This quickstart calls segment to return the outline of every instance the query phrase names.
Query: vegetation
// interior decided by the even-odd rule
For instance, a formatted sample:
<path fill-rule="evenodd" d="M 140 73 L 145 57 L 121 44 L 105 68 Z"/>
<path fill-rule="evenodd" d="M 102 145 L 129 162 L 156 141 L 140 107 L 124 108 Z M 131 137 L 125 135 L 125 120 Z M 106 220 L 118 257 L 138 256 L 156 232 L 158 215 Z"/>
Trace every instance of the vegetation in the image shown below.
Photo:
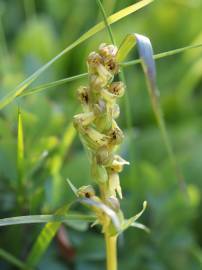
<path fill-rule="evenodd" d="M 201 31 L 199 21 L 202 8 L 200 1 L 154 1 L 150 0 L 136 1 L 98 1 L 84 0 L 69 1 L 44 0 L 0 1 L 0 71 L 1 77 L 0 100 L 0 227 L 0 269 L 73 269 L 78 270 L 105 269 L 105 244 L 100 229 L 99 222 L 105 235 L 108 262 L 107 267 L 111 270 L 119 269 L 172 270 L 201 269 L 202 262 L 201 213 L 201 161 L 202 157 L 201 128 Z M 140 33 L 149 37 L 153 45 L 157 68 L 157 80 L 150 41 L 144 36 L 130 33 Z M 104 115 L 97 106 L 101 97 L 108 109 Z M 94 143 L 97 136 L 108 141 L 100 148 Z M 115 71 L 108 70 L 108 61 L 112 55 Z M 90 105 L 84 104 L 83 94 L 91 95 Z M 94 65 L 95 57 L 102 58 L 103 67 Z M 118 131 L 115 144 L 110 139 L 114 128 Z M 119 89 L 120 100 L 112 92 L 113 86 Z M 141 212 L 132 218 L 135 212 L 139 212 L 145 199 L 148 205 L 145 213 L 146 202 Z M 116 260 L 116 243 L 118 234 L 118 267 Z M 77 134 L 78 130 L 87 153 L 84 151 Z M 82 115 L 76 96 L 80 99 L 84 113 Z M 102 45 L 96 54 L 91 54 L 103 43 L 114 45 Z M 131 164 L 121 171 L 127 159 Z M 80 88 L 76 95 L 79 86 L 89 84 L 90 88 Z M 144 230 L 132 229 L 125 230 L 130 225 Z M 113 180 L 114 185 L 108 186 L 109 178 Z M 119 203 L 116 193 L 123 198 Z M 112 83 L 113 78 L 121 83 Z M 120 117 L 116 120 L 120 106 Z M 88 58 L 88 71 L 85 65 Z M 119 79 L 116 73 L 120 68 Z"/>

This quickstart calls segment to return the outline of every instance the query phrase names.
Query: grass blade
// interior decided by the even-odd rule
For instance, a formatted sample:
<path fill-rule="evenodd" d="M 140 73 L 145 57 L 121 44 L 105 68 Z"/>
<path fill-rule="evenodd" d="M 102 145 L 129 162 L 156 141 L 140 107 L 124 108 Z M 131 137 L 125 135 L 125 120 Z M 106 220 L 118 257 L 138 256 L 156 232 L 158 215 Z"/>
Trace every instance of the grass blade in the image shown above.
<path fill-rule="evenodd" d="M 103 6 L 100 0 L 96 0 L 99 7 L 101 11 L 104 21 L 106 27 L 108 31 L 110 39 L 111 39 L 112 44 L 115 44 L 115 40 L 110 26 L 107 20 L 107 16 Z"/>
<path fill-rule="evenodd" d="M 53 238 L 57 232 L 61 225 L 61 222 L 59 221 L 55 221 L 57 222 L 50 222 L 46 224 L 38 236 L 33 246 L 27 259 L 27 263 L 30 267 L 34 267 L 38 264 Z M 56 211 L 55 216 L 59 216 L 64 215 L 66 214 L 69 207 L 70 206 L 66 205 Z"/>
<path fill-rule="evenodd" d="M 20 269 L 25 269 L 29 270 L 27 269 L 31 270 L 31 268 L 30 268 L 24 263 L 8 252 L 3 249 L 0 248 L 0 257 L 16 267 L 18 267 Z"/>
<path fill-rule="evenodd" d="M 0 219 L 0 226 L 7 226 L 12 225 L 27 224 L 40 223 L 57 222 L 76 221 L 86 221 L 90 222 L 95 220 L 95 217 L 91 215 L 73 214 L 69 213 L 71 214 L 55 215 L 32 215 L 15 217 L 7 218 Z"/>
<path fill-rule="evenodd" d="M 14 90 L 9 93 L 4 97 L 2 99 L 0 102 L 0 109 L 4 108 L 4 107 L 10 103 L 18 96 L 24 92 L 29 85 L 33 82 L 46 70 L 54 63 L 64 55 L 71 50 L 97 33 L 98 32 L 105 28 L 105 23 L 102 21 L 90 29 L 74 42 L 63 50 L 57 55 L 53 58 L 47 63 L 40 68 L 34 73 L 20 84 Z M 139 2 L 125 8 L 108 17 L 107 22 L 109 23 L 107 24 L 112 24 L 116 22 L 134 12 L 153 2 L 153 0 L 143 0 Z"/>
<path fill-rule="evenodd" d="M 19 108 L 18 113 L 18 124 L 17 143 L 17 160 L 18 178 L 18 201 L 21 206 L 23 204 L 24 196 L 24 177 L 25 173 L 24 154 L 24 137 L 23 126 L 23 122 L 21 112 Z"/>
<path fill-rule="evenodd" d="M 24 139 L 22 117 L 20 109 L 19 108 L 18 115 L 18 135 L 17 152 L 17 160 L 19 176 L 20 185 L 22 185 L 24 172 Z"/>
<path fill-rule="evenodd" d="M 162 111 L 159 100 L 159 92 L 157 87 L 156 78 L 156 70 L 155 63 L 153 57 L 153 51 L 152 46 L 150 41 L 147 37 L 137 34 L 128 35 L 121 45 L 119 50 L 117 56 L 118 61 L 123 61 L 131 49 L 137 44 L 137 46 L 141 61 L 147 84 L 147 87 L 151 102 L 154 113 L 160 130 L 163 141 L 165 146 L 172 166 L 180 186 L 183 191 L 185 191 L 185 183 L 182 175 L 180 171 L 173 151 L 172 146 L 169 139 Z"/>
<path fill-rule="evenodd" d="M 88 73 L 82 73 L 84 74 L 80 74 L 75 76 L 70 77 L 55 81 L 48 83 L 42 84 L 36 87 L 29 90 L 29 92 L 26 92 L 19 95 L 19 96 L 23 97 L 21 96 L 26 96 L 39 93 L 44 90 L 45 90 L 58 86 L 62 85 L 68 82 L 70 82 L 87 77 L 88 75 Z"/>
<path fill-rule="evenodd" d="M 176 55 L 177 54 L 182 53 L 190 49 L 194 49 L 202 47 L 202 44 L 194 44 L 196 45 L 191 45 L 176 49 L 165 52 L 160 53 L 156 54 L 153 55 L 153 59 L 157 60 L 160 59 L 170 56 Z M 141 63 L 142 61 L 141 59 L 137 59 L 135 60 L 129 61 L 120 63 L 121 66 L 125 67 L 130 66 Z"/>

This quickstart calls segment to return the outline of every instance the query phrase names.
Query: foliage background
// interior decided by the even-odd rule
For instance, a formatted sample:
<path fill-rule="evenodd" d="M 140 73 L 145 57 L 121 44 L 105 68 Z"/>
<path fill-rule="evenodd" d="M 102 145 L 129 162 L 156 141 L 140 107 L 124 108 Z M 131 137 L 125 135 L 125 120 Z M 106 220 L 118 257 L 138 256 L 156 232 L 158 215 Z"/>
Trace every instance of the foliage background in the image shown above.
<path fill-rule="evenodd" d="M 143 200 L 147 200 L 149 206 L 141 221 L 152 229 L 150 234 L 130 228 L 119 240 L 119 255 L 120 269 L 165 270 L 200 270 L 202 263 L 202 214 L 201 210 L 202 170 L 202 142 L 201 138 L 202 126 L 202 62 L 201 49 L 197 48 L 184 53 L 157 61 L 158 83 L 161 94 L 161 102 L 170 136 L 176 155 L 187 185 L 188 196 L 181 190 L 171 167 L 154 118 L 141 69 L 139 65 L 126 68 L 128 103 L 121 102 L 122 115 L 119 120 L 119 124 L 125 130 L 126 140 L 121 150 L 125 157 L 130 160 L 131 166 L 122 173 L 122 183 L 124 194 L 122 205 L 126 216 L 130 216 L 140 209 Z M 77 186 L 90 183 L 89 165 L 82 147 L 77 137 L 73 139 L 73 132 L 70 125 L 73 116 L 78 110 L 78 103 L 75 97 L 75 89 L 86 80 L 81 80 L 25 97 L 20 97 L 0 112 L 0 218 L 25 214 L 51 213 L 64 203 L 74 198 L 65 181 L 67 177 Z M 88 29 L 103 18 L 94 0 L 88 0 L 0 0 L 0 98 L 4 95 Z M 112 26 L 112 30 L 119 45 L 126 35 L 133 32 L 145 34 L 151 39 L 155 53 L 161 52 L 191 44 L 202 43 L 201 21 L 202 4 L 200 0 L 157 0 L 149 6 L 131 15 Z M 60 241 L 55 239 L 40 262 L 39 269 L 72 269 L 79 270 L 104 269 L 104 243 L 98 228 L 89 228 L 87 224 L 72 223 L 64 226 L 71 245 L 68 252 L 61 249 Z M 33 86 L 78 74 L 86 71 L 85 59 L 89 52 L 96 49 L 101 42 L 110 42 L 107 31 L 103 30 L 65 56 L 36 81 Z M 24 260 L 43 225 L 35 225 L 0 227 L 0 247 Z M 22 195 L 23 208 L 19 209 L 16 201 L 19 196 L 16 186 L 19 173 L 16 160 L 17 152 L 17 116 L 19 105 L 22 112 L 25 142 L 25 163 L 24 176 L 26 183 L 26 189 Z M 112 0 L 104 0 L 103 4 L 108 15 L 136 1 L 130 0 L 120 1 Z M 127 129 L 126 106 L 130 107 L 130 112 L 133 125 L 132 129 Z M 0 258 L 0 269 L 15 269 L 10 263 Z M 133 59 L 138 57 L 135 51 L 128 58 Z"/>

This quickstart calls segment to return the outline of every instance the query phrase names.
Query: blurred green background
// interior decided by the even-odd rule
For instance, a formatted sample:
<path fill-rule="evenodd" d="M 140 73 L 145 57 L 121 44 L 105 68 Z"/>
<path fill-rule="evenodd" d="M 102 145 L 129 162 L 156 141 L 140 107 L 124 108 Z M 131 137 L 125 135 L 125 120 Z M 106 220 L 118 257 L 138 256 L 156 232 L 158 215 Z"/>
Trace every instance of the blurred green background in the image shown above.
<path fill-rule="evenodd" d="M 198 48 L 173 56 L 156 61 L 157 66 L 158 84 L 161 94 L 161 102 L 171 141 L 179 164 L 186 182 L 188 195 L 181 190 L 171 166 L 152 111 L 142 70 L 139 65 L 124 68 L 127 81 L 127 94 L 130 102 L 126 104 L 121 100 L 121 116 L 118 123 L 124 130 L 126 138 L 121 150 L 124 157 L 130 161 L 131 166 L 125 169 L 121 177 L 124 195 L 122 205 L 126 218 L 135 213 L 141 208 L 143 200 L 148 200 L 148 208 L 141 218 L 141 222 L 147 225 L 151 230 L 150 234 L 132 228 L 123 234 L 119 242 L 119 269 L 136 270 L 202 270 L 202 203 L 201 199 L 202 183 L 202 49 Z M 72 201 L 74 197 L 65 180 L 67 177 L 78 187 L 91 181 L 88 162 L 78 137 L 74 138 L 74 132 L 70 126 L 73 116 L 79 109 L 75 93 L 78 86 L 87 83 L 87 80 L 79 80 L 40 93 L 18 98 L 0 112 L 0 218 L 29 214 L 51 213 L 64 203 Z M 13 89 L 21 82 L 83 33 L 103 18 L 94 0 L 0 0 L 0 98 Z M 134 32 L 144 34 L 151 39 L 155 53 L 162 52 L 192 44 L 202 43 L 201 17 L 202 13 L 202 0 L 157 0 L 150 5 L 114 24 L 112 29 L 118 45 L 127 34 Z M 64 225 L 71 245 L 68 250 L 63 248 L 59 235 L 54 239 L 37 269 L 103 270 L 105 257 L 104 242 L 98 228 L 89 228 L 87 224 L 73 224 Z M 90 52 L 98 47 L 101 42 L 110 42 L 107 31 L 103 30 L 67 54 L 43 74 L 32 86 L 75 75 L 86 71 L 85 59 Z M 43 225 L 33 224 L 0 228 L 0 247 L 24 260 Z M 16 184 L 18 178 L 17 163 L 17 117 L 19 105 L 22 112 L 25 142 L 25 174 L 26 188 L 23 199 L 24 208 L 20 210 L 16 202 L 18 195 Z M 134 0 L 103 0 L 103 5 L 108 15 L 135 2 Z M 133 128 L 127 129 L 126 106 L 130 108 Z M 15 269 L 11 264 L 0 258 L 0 269 Z M 135 59 L 139 55 L 134 51 L 128 59 Z"/>

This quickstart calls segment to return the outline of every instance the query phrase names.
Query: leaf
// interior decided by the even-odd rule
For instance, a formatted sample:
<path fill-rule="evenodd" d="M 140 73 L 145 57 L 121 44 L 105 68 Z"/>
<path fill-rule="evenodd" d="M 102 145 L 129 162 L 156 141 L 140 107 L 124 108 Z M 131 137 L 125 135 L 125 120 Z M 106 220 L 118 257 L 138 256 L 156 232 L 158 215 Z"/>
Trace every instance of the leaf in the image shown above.
<path fill-rule="evenodd" d="M 52 222 L 65 222 L 82 221 L 91 222 L 95 220 L 95 216 L 91 215 L 73 214 L 69 213 L 71 214 L 55 215 L 57 214 L 49 215 L 32 215 L 15 217 L 7 218 L 0 219 L 0 226 L 16 225 L 23 224 L 43 223 Z"/>
<path fill-rule="evenodd" d="M 150 229 L 144 225 L 138 222 L 135 222 L 131 224 L 131 227 L 133 227 L 141 229 L 147 232 L 148 233 L 150 233 Z"/>
<path fill-rule="evenodd" d="M 143 213 L 145 210 L 147 206 L 147 202 L 145 200 L 143 203 L 143 207 L 141 211 L 137 214 L 131 218 L 128 219 L 124 221 L 124 223 L 122 225 L 122 231 L 126 230 L 126 229 L 136 222 L 136 220 L 140 218 L 140 217 Z"/>
<path fill-rule="evenodd" d="M 26 96 L 39 93 L 44 90 L 45 90 L 58 86 L 65 84 L 65 83 L 74 81 L 79 79 L 84 78 L 88 76 L 88 73 L 84 73 L 74 76 L 70 77 L 55 81 L 48 83 L 42 84 L 34 88 L 29 89 L 29 91 L 25 93 L 20 94 L 19 96 Z"/>
<path fill-rule="evenodd" d="M 15 98 L 24 92 L 29 85 L 33 82 L 46 70 L 54 63 L 68 52 L 97 33 L 98 32 L 105 28 L 105 25 L 103 21 L 102 21 L 90 29 L 76 40 L 75 42 L 68 46 L 53 58 L 47 63 L 40 68 L 34 73 L 17 86 L 16 89 L 15 89 L 2 98 L 0 102 L 0 109 L 2 109 L 7 105 L 12 102 Z M 107 21 L 110 25 L 116 22 L 134 12 L 153 2 L 153 0 L 143 0 L 139 2 L 125 8 L 108 17 Z"/>
<path fill-rule="evenodd" d="M 104 203 L 100 202 L 99 202 L 91 199 L 85 198 L 83 198 L 79 200 L 79 202 L 95 207 L 103 211 L 111 220 L 115 227 L 118 232 L 120 231 L 121 227 L 121 225 L 118 217 L 116 213 L 110 208 L 106 205 Z"/>
<path fill-rule="evenodd" d="M 75 195 L 77 198 L 78 196 L 78 190 L 72 183 L 69 179 L 66 179 L 67 182 L 71 189 Z"/>
<path fill-rule="evenodd" d="M 137 46 L 141 61 L 141 63 L 145 76 L 147 84 L 147 87 L 154 114 L 157 120 L 158 126 L 160 130 L 162 138 L 170 160 L 172 166 L 180 187 L 182 191 L 186 193 L 184 178 L 183 177 L 178 166 L 171 143 L 170 142 L 166 127 L 165 121 L 164 120 L 162 111 L 159 100 L 159 93 L 156 81 L 156 70 L 155 63 L 153 57 L 153 51 L 152 46 L 150 40 L 146 37 L 135 33 L 127 36 L 121 45 L 118 51 L 117 56 L 117 61 L 123 61 L 133 47 L 137 44 Z"/>
<path fill-rule="evenodd" d="M 31 250 L 27 259 L 27 264 L 32 267 L 36 266 L 38 264 L 53 238 L 57 232 L 61 225 L 61 222 L 59 221 L 55 222 L 50 222 L 46 224 L 38 236 Z M 65 215 L 69 207 L 67 204 L 56 211 L 55 216 Z"/>
<path fill-rule="evenodd" d="M 112 43 L 115 44 L 115 39 L 114 39 L 112 31 L 110 26 L 107 20 L 107 16 L 104 8 L 100 0 L 96 0 L 99 7 L 101 11 L 104 21 L 106 27 L 108 31 L 109 35 L 110 38 Z"/>
<path fill-rule="evenodd" d="M 18 135 L 17 152 L 17 159 L 18 173 L 19 189 L 21 189 L 24 183 L 23 184 L 24 176 L 24 136 L 23 131 L 22 116 L 19 108 L 18 113 Z"/>
<path fill-rule="evenodd" d="M 7 261 L 11 264 L 19 268 L 20 269 L 25 269 L 30 270 L 32 269 L 28 267 L 25 263 L 21 261 L 17 258 L 8 252 L 3 249 L 0 248 L 0 257 Z"/>

